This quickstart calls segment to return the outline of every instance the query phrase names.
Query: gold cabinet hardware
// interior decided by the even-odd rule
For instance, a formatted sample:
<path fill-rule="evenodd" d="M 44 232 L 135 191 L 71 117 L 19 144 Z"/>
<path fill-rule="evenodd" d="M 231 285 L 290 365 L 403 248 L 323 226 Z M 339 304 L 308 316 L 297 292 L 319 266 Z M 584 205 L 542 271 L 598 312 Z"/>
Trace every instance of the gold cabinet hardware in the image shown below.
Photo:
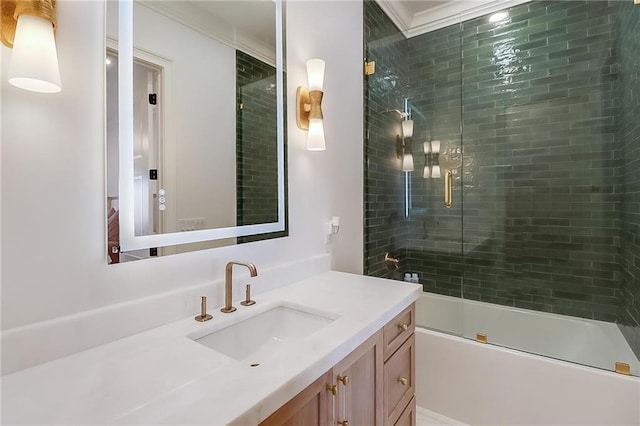
<path fill-rule="evenodd" d="M 337 421 L 337 425 L 338 424 L 342 426 L 349 426 L 349 422 L 346 420 L 342 421 Z"/>
<path fill-rule="evenodd" d="M 326 390 L 330 392 L 335 396 L 337 393 L 337 385 L 331 385 L 327 384 L 326 386 Z"/>
<path fill-rule="evenodd" d="M 399 330 L 404 331 L 408 330 L 409 326 L 410 325 L 406 324 L 402 323 L 404 324 L 399 324 L 398 327 Z"/>
<path fill-rule="evenodd" d="M 348 376 L 344 376 L 338 375 L 337 378 L 337 380 L 341 382 L 346 386 L 349 382 L 349 378 Z"/>
<path fill-rule="evenodd" d="M 399 377 L 397 380 L 401 385 L 406 386 L 408 381 L 407 378 L 403 377 Z"/>
<path fill-rule="evenodd" d="M 207 314 L 206 300 L 206 296 L 202 296 L 201 299 L 201 314 L 195 317 L 194 319 L 199 322 L 202 322 L 210 320 L 214 317 L 211 316 L 213 315 Z"/>
<path fill-rule="evenodd" d="M 445 186 L 444 191 L 444 203 L 446 208 L 451 208 L 452 206 L 452 198 L 453 194 L 452 193 L 453 189 L 452 178 L 452 174 L 451 170 L 448 170 L 445 175 L 444 186 Z"/>
<path fill-rule="evenodd" d="M 487 335 L 483 333 L 477 333 L 476 337 L 476 341 L 480 343 L 486 344 L 487 342 Z"/>
<path fill-rule="evenodd" d="M 619 374 L 628 375 L 630 375 L 630 365 L 622 362 L 616 362 L 615 365 L 615 372 Z"/>
<path fill-rule="evenodd" d="M 364 74 L 367 76 L 371 75 L 375 73 L 375 61 L 368 61 L 370 62 L 365 62 L 364 67 Z"/>

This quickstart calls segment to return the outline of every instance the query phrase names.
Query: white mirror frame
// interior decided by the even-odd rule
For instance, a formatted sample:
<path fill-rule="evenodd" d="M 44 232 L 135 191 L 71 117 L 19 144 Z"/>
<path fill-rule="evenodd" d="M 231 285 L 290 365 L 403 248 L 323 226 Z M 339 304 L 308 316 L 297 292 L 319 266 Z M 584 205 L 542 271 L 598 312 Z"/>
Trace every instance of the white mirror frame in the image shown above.
<path fill-rule="evenodd" d="M 120 0 L 119 5 L 118 45 L 119 55 L 118 73 L 119 85 L 119 163 L 120 247 L 120 251 L 126 251 L 183 244 L 283 231 L 285 227 L 284 160 L 284 119 L 283 72 L 284 68 L 283 53 L 283 33 L 282 0 L 274 0 L 276 12 L 276 41 L 277 123 L 278 209 L 278 222 L 171 233 L 136 236 L 134 230 L 134 199 L 133 124 L 133 0 Z"/>

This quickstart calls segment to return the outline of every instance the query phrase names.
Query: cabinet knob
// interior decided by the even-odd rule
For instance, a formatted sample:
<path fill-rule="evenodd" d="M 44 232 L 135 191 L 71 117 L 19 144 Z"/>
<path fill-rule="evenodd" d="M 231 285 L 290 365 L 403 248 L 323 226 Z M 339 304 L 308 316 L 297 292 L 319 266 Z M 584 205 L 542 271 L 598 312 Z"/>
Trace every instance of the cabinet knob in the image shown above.
<path fill-rule="evenodd" d="M 349 426 L 349 422 L 346 420 L 342 421 L 337 421 L 338 424 L 342 426 Z"/>
<path fill-rule="evenodd" d="M 326 390 L 331 392 L 334 397 L 337 393 L 337 385 L 326 385 Z"/>
<path fill-rule="evenodd" d="M 346 386 L 349 382 L 349 378 L 348 376 L 344 376 L 338 375 L 337 378 L 337 380 L 341 382 Z"/>
<path fill-rule="evenodd" d="M 399 330 L 406 331 L 409 327 L 409 325 L 407 324 L 399 324 L 398 327 Z"/>
<path fill-rule="evenodd" d="M 407 378 L 403 377 L 399 377 L 397 381 L 404 386 L 408 385 L 407 384 Z"/>

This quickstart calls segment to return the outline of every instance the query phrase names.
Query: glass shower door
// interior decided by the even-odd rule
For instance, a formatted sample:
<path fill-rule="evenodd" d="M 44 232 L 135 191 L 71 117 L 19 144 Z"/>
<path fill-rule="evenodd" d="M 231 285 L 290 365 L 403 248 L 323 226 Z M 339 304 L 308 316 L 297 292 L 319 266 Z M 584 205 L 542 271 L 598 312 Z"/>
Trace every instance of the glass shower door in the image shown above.
<path fill-rule="evenodd" d="M 417 272 L 425 293 L 417 305 L 417 323 L 427 327 L 458 335 L 462 333 L 462 293 L 464 258 L 462 233 L 463 203 L 463 167 L 461 127 L 461 94 L 460 90 L 461 64 L 459 37 L 460 25 L 455 25 L 430 33 L 429 39 L 419 36 L 408 39 L 410 90 L 410 104 L 415 127 L 412 148 L 415 167 L 410 176 L 410 207 L 406 221 L 407 226 L 406 255 L 411 272 Z"/>
<path fill-rule="evenodd" d="M 619 83 L 627 77 L 621 73 L 619 49 L 629 43 L 618 27 L 624 15 L 639 13 L 631 4 L 601 1 L 581 2 L 530 2 L 462 23 L 462 118 L 464 149 L 464 336 L 507 347 L 610 370 L 615 369 L 616 362 L 626 363 L 637 375 L 640 364 L 616 325 L 620 318 L 620 212 L 622 205 L 621 138 L 618 99 L 622 98 Z"/>
<path fill-rule="evenodd" d="M 365 28 L 365 61 L 375 63 L 375 72 L 365 77 L 365 274 L 399 280 L 408 279 L 420 282 L 427 293 L 418 301 L 417 324 L 461 335 L 462 279 L 462 159 L 460 118 L 460 59 L 458 27 L 438 30 L 436 39 L 405 38 L 375 2 L 367 0 L 364 4 Z M 403 121 L 413 121 L 412 136 L 408 137 L 407 122 L 403 131 Z M 431 59 L 438 55 L 446 55 L 448 59 L 442 63 Z"/>

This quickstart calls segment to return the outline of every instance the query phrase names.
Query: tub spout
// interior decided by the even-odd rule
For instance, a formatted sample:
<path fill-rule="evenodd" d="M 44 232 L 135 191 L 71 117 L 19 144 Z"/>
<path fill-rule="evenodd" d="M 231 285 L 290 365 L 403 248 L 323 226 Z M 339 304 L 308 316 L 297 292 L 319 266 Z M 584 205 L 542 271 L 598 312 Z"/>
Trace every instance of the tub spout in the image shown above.
<path fill-rule="evenodd" d="M 394 258 L 390 256 L 389 252 L 387 252 L 384 257 L 384 261 L 386 265 L 389 270 L 393 270 L 398 269 L 400 261 L 399 258 Z"/>

